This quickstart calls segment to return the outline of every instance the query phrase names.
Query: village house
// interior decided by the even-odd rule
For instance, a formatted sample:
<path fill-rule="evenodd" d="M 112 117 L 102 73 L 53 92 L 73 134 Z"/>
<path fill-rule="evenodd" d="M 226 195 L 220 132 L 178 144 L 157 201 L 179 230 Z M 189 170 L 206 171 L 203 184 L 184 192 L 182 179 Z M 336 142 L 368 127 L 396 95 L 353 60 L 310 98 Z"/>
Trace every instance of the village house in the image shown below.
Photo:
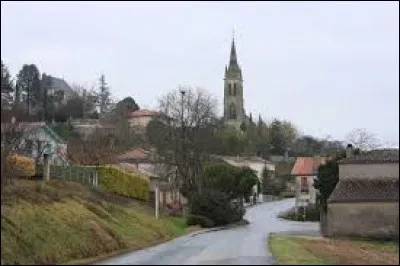
<path fill-rule="evenodd" d="M 31 158 L 35 159 L 37 163 L 42 163 L 44 154 L 48 154 L 50 164 L 59 165 L 63 165 L 68 164 L 67 157 L 67 143 L 44 122 L 16 122 L 14 118 L 9 124 L 2 123 L 2 135 L 7 128 L 13 127 L 12 134 L 18 139 L 16 152 Z"/>
<path fill-rule="evenodd" d="M 72 98 L 76 93 L 69 85 L 64 79 L 54 77 L 49 75 L 43 74 L 42 77 L 42 82 L 47 82 L 46 86 L 48 87 L 47 92 L 48 96 L 53 97 L 54 97 L 56 101 L 54 102 L 59 103 L 66 104 L 68 100 Z"/>
<path fill-rule="evenodd" d="M 128 121 L 131 128 L 135 129 L 135 132 L 140 133 L 145 133 L 146 131 L 147 126 L 151 120 L 152 121 L 155 118 L 162 116 L 159 112 L 151 110 L 145 109 L 140 109 L 133 112 L 128 115 Z"/>
<path fill-rule="evenodd" d="M 328 207 L 326 219 L 322 225 L 322 233 L 328 236 L 348 236 L 367 237 L 385 239 L 398 239 L 399 235 L 399 149 L 388 149 L 374 150 L 357 155 L 353 155 L 351 145 L 347 146 L 346 158 L 339 162 L 339 181 L 328 200 Z"/>
<path fill-rule="evenodd" d="M 299 157 L 297 158 L 292 170 L 291 173 L 295 180 L 295 208 L 303 207 L 309 204 L 316 204 L 316 200 L 317 192 L 314 186 L 314 180 L 317 176 L 319 166 L 326 163 L 327 157 L 315 156 L 313 157 Z"/>
<path fill-rule="evenodd" d="M 247 157 L 231 156 L 215 156 L 215 158 L 218 158 L 227 163 L 234 166 L 239 167 L 248 167 L 255 171 L 256 174 L 261 184 L 262 184 L 263 180 L 262 179 L 262 173 L 265 166 L 271 174 L 273 177 L 275 174 L 275 165 L 269 161 L 266 160 L 256 156 Z M 264 195 L 258 189 L 257 185 L 256 184 L 253 188 L 253 193 L 257 193 L 258 197 L 257 201 L 259 202 L 263 202 L 264 200 Z"/>
<path fill-rule="evenodd" d="M 170 167 L 162 163 L 157 159 L 155 151 L 141 148 L 135 148 L 119 156 L 118 157 L 118 162 L 120 167 L 129 172 L 138 172 L 145 176 L 150 183 L 152 193 L 151 202 L 154 202 L 156 190 L 156 187 L 159 187 L 160 208 L 164 208 L 168 205 L 174 205 L 178 204 L 182 205 L 186 204 L 187 200 L 181 194 L 174 184 L 176 177 L 176 167 Z"/>

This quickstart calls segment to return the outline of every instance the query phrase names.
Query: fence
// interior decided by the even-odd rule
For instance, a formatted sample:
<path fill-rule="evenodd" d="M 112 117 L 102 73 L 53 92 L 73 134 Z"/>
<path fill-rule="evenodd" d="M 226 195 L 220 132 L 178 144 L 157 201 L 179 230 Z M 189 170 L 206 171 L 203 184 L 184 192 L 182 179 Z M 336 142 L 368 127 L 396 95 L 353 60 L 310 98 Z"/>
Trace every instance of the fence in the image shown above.
<path fill-rule="evenodd" d="M 50 165 L 50 178 L 53 178 L 67 181 L 76 182 L 95 187 L 97 187 L 99 183 L 99 178 L 98 173 L 95 167 L 90 167 L 74 165 L 58 166 L 54 165 Z M 43 171 L 43 165 L 38 165 L 36 171 L 38 175 L 42 175 Z"/>
<path fill-rule="evenodd" d="M 78 166 L 74 165 L 64 166 L 58 166 L 50 165 L 50 177 L 67 181 L 78 182 L 83 184 L 92 186 L 97 187 L 98 185 L 98 174 L 96 168 L 92 167 Z"/>

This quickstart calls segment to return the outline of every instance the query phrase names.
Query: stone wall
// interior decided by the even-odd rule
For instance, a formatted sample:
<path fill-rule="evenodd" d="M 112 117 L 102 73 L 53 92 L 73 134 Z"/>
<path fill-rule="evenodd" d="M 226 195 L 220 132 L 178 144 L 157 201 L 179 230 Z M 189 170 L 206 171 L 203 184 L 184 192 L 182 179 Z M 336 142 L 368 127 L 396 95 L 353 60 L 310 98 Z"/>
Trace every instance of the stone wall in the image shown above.
<path fill-rule="evenodd" d="M 383 203 L 330 203 L 328 206 L 326 235 L 331 236 L 342 236 L 365 237 L 381 239 L 385 239 L 390 238 L 399 240 L 399 202 L 385 202 Z M 324 228 L 324 223 L 320 225 Z"/>

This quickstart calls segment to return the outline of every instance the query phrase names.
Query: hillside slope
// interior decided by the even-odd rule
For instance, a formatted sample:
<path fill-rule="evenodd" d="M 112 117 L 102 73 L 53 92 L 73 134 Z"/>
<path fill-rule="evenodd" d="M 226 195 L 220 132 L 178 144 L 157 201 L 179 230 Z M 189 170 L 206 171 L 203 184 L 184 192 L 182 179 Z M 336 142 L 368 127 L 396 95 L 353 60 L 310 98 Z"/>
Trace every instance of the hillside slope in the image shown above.
<path fill-rule="evenodd" d="M 128 248 L 139 248 L 169 239 L 185 232 L 186 226 L 183 219 L 168 217 L 155 220 L 153 210 L 142 203 L 108 193 L 88 188 L 76 183 L 53 180 L 46 184 L 39 181 L 16 181 L 14 185 L 6 187 L 1 196 L 1 264 L 58 264 L 101 255 Z"/>

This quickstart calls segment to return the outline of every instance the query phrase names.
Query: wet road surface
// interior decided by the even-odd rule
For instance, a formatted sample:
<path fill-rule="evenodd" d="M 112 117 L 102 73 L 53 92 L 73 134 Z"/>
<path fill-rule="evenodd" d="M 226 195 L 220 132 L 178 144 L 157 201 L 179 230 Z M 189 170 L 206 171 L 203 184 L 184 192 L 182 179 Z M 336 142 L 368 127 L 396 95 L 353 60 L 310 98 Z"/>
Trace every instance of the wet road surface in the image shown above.
<path fill-rule="evenodd" d="M 99 262 L 95 265 L 132 265 L 136 264 L 153 265 L 209 265 L 213 264 L 222 265 L 232 264 L 241 265 L 270 265 L 274 263 L 273 259 L 267 248 L 267 238 L 270 233 L 281 232 L 303 235 L 319 235 L 319 228 L 318 223 L 312 222 L 296 222 L 288 221 L 277 218 L 278 214 L 294 206 L 294 199 L 286 199 L 280 201 L 263 203 L 247 209 L 245 217 L 250 223 L 249 225 L 218 231 L 183 236 L 157 246 L 134 252 L 122 255 Z"/>

